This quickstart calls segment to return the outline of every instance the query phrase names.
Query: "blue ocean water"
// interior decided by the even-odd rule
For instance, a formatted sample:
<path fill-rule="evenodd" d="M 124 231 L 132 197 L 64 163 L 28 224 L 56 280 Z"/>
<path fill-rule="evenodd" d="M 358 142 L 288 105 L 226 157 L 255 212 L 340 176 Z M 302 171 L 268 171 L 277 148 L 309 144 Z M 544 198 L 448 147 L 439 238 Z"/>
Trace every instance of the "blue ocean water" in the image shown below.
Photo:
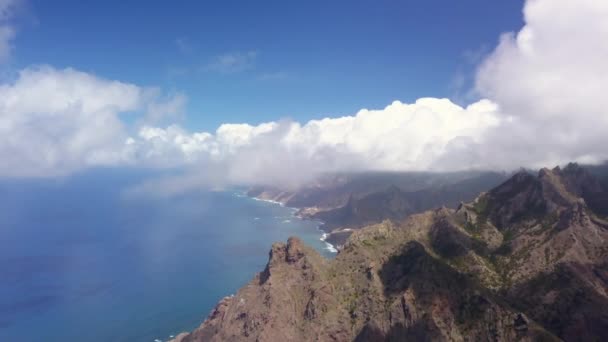
<path fill-rule="evenodd" d="M 0 184 L 0 341 L 142 341 L 167 340 L 169 336 L 197 327 L 219 299 L 235 292 L 265 266 L 272 241 L 284 241 L 291 235 L 297 235 L 328 257 L 332 256 L 322 241 L 316 223 L 295 218 L 292 209 L 242 196 L 238 191 L 211 192 L 199 191 L 168 198 L 151 196 L 125 197 L 123 190 L 147 177 L 143 173 L 100 170 L 60 180 L 13 181 Z"/>

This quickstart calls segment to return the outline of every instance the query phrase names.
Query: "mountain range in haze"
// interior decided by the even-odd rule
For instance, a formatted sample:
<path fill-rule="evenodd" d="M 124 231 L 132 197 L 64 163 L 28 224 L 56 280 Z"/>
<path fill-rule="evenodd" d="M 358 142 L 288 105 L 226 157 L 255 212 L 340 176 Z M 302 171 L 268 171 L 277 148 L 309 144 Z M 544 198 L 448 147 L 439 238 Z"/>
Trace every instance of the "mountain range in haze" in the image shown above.
<path fill-rule="evenodd" d="M 353 230 L 388 219 L 400 220 L 412 214 L 437 207 L 445 206 L 455 208 L 460 202 L 474 199 L 478 193 L 497 185 L 507 178 L 506 174 L 494 172 L 471 172 L 437 173 L 422 172 L 396 173 L 377 172 L 373 173 L 365 173 L 326 175 L 309 184 L 295 190 L 290 190 L 268 187 L 253 187 L 247 194 L 260 199 L 276 201 L 287 206 L 299 208 L 298 216 L 323 222 L 320 227 L 326 232 L 326 241 L 340 248 Z"/>
<path fill-rule="evenodd" d="M 361 197 L 363 203 L 375 203 L 364 216 L 378 220 L 386 214 L 403 213 L 355 230 L 347 239 L 335 260 L 327 260 L 296 238 L 273 245 L 266 268 L 234 295 L 223 299 L 198 329 L 178 336 L 175 341 L 397 341 L 405 340 L 578 341 L 601 341 L 608 335 L 608 237 L 608 189 L 601 180 L 602 168 L 587 169 L 570 163 L 566 168 L 542 169 L 536 174 L 522 170 L 492 189 L 455 208 L 441 207 L 415 214 L 405 214 L 406 210 L 387 210 L 383 204 L 405 200 L 412 189 L 404 190 L 397 186 Z M 354 196 L 349 195 L 338 210 L 355 207 Z M 289 203 L 299 197 L 292 193 L 284 202 Z M 460 184 L 461 180 L 445 186 L 450 189 Z"/>

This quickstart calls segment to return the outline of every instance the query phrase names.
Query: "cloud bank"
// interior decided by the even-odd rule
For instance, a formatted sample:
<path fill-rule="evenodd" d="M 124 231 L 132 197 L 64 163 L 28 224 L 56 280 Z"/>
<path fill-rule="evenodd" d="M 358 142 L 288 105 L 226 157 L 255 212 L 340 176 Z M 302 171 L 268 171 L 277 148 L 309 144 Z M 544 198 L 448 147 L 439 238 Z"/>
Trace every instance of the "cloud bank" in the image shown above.
<path fill-rule="evenodd" d="M 501 36 L 499 44 L 490 56 L 483 61 L 478 70 L 476 81 L 476 87 L 479 93 L 500 105 L 504 124 L 487 132 L 484 141 L 485 146 L 479 147 L 479 157 L 489 160 L 492 167 L 507 167 L 519 165 L 550 165 L 571 160 L 597 162 L 608 158 L 608 98 L 606 94 L 608 81 L 608 1 L 583 0 L 574 2 L 565 0 L 531 0 L 526 2 L 524 10 L 525 25 L 517 34 L 508 33 Z M 499 151 L 503 158 L 490 158 Z"/>
<path fill-rule="evenodd" d="M 324 172 L 379 170 L 416 170 L 443 169 L 435 162 L 444 154 L 447 147 L 462 142 L 477 141 L 481 132 L 498 124 L 497 109 L 493 103 L 484 100 L 463 108 L 446 99 L 423 98 L 412 104 L 405 104 L 397 101 L 381 110 L 361 110 L 354 116 L 310 121 L 303 125 L 297 122 L 287 121 L 265 123 L 255 126 L 244 124 L 225 124 L 219 127 L 215 133 L 188 133 L 176 126 L 165 128 L 143 127 L 132 143 L 140 164 L 171 165 L 181 162 L 199 176 L 194 178 L 201 185 L 208 185 L 266 183 L 294 186 Z M 481 166 L 478 160 L 462 160 L 461 168 L 475 168 Z"/>
<path fill-rule="evenodd" d="M 143 88 L 130 84 L 102 79 L 93 75 L 70 69 L 58 70 L 48 66 L 23 69 L 14 82 L 0 86 L 0 155 L 2 159 L 0 166 L 0 177 L 51 177 L 68 174 L 87 167 L 132 164 L 134 160 L 128 148 L 129 137 L 127 126 L 124 121 L 131 112 L 138 111 L 145 113 L 144 117 L 159 117 L 161 111 L 167 113 L 176 112 L 181 100 L 181 94 L 167 100 L 162 98 L 156 89 Z"/>
<path fill-rule="evenodd" d="M 214 132 L 190 132 L 176 124 L 158 126 L 161 121 L 181 115 L 186 99 L 181 95 L 163 95 L 157 90 L 145 89 L 135 85 L 107 80 L 71 69 L 57 70 L 50 67 L 27 68 L 13 83 L 0 86 L 0 156 L 7 160 L 0 169 L 0 176 L 49 176 L 68 173 L 91 166 L 118 166 L 131 165 L 184 170 L 181 176 L 142 185 L 142 189 L 157 188 L 167 192 L 179 191 L 194 186 L 264 183 L 296 186 L 323 172 L 376 170 L 399 171 L 486 169 L 509 170 L 523 166 L 532 167 L 560 164 L 570 161 L 599 162 L 608 159 L 608 96 L 604 95 L 608 79 L 608 1 L 528 0 L 524 7 L 525 25 L 519 32 L 502 34 L 497 47 L 480 63 L 477 73 L 475 89 L 482 99 L 465 107 L 458 106 L 447 99 L 423 98 L 409 104 L 396 101 L 382 109 L 373 110 L 363 109 L 353 115 L 306 122 L 280 121 L 258 124 L 223 124 Z M 215 70 L 227 71 L 248 64 L 253 56 L 219 59 L 214 65 Z M 128 115 L 137 115 L 136 124 L 126 124 Z"/>

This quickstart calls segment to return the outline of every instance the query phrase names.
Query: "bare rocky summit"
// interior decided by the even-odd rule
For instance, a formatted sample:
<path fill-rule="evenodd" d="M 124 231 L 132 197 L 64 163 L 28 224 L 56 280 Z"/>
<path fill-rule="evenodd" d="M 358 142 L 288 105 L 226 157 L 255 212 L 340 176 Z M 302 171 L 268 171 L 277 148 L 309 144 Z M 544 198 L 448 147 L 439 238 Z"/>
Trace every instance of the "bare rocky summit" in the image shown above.
<path fill-rule="evenodd" d="M 177 336 L 176 342 L 205 341 L 436 341 L 600 341 L 608 339 L 608 224 L 605 215 L 607 192 L 590 174 L 574 163 L 563 169 L 543 169 L 536 176 L 522 171 L 494 189 L 455 209 L 442 208 L 413 215 L 401 221 L 386 221 L 355 231 L 334 260 L 327 260 L 296 238 L 273 245 L 266 268 L 233 296 L 224 298 L 195 331 Z"/>

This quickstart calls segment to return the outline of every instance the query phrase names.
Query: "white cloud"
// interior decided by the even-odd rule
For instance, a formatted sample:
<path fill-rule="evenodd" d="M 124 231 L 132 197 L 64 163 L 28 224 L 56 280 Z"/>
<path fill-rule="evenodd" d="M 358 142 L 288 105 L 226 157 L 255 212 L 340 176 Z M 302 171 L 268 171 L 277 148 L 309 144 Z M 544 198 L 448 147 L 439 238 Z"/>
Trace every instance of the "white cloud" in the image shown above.
<path fill-rule="evenodd" d="M 449 145 L 460 139 L 476 142 L 481 132 L 498 124 L 497 107 L 491 102 L 484 100 L 463 108 L 446 99 L 424 98 L 413 104 L 404 104 L 397 101 L 382 110 L 362 110 L 353 116 L 310 121 L 304 125 L 289 121 L 264 123 L 256 126 L 244 124 L 226 124 L 219 127 L 215 134 L 205 133 L 189 134 L 174 125 L 164 129 L 143 127 L 136 144 L 140 163 L 151 163 L 155 165 L 175 165 L 176 160 L 167 156 L 177 157 L 193 170 L 186 178 L 199 185 L 215 186 L 229 184 L 265 183 L 291 186 L 310 179 L 322 172 L 368 170 L 426 170 L 436 168 L 435 161 L 442 156 Z M 165 180 L 161 181 L 164 187 L 177 184 L 183 187 L 186 183 L 182 180 Z M 462 168 L 479 167 L 479 160 L 462 161 Z M 165 192 L 173 191 L 165 188 Z"/>
<path fill-rule="evenodd" d="M 160 91 L 103 79 L 70 69 L 58 70 L 47 67 L 25 69 L 14 83 L 0 87 L 0 156 L 3 160 L 0 176 L 44 176 L 69 173 L 82 168 L 99 165 L 134 165 L 181 169 L 184 175 L 142 185 L 142 189 L 160 188 L 168 194 L 195 186 L 218 186 L 237 183 L 260 183 L 296 185 L 322 172 L 374 170 L 406 171 L 411 170 L 513 169 L 522 166 L 546 166 L 573 160 L 595 162 L 608 158 L 608 96 L 604 95 L 608 81 L 608 2 L 582 0 L 575 3 L 563 0 L 529 0 L 525 8 L 525 26 L 516 34 L 503 34 L 498 45 L 482 62 L 476 76 L 476 89 L 485 98 L 462 108 L 447 99 L 424 98 L 410 104 L 396 101 L 383 109 L 373 110 L 364 109 L 353 115 L 306 122 L 281 121 L 258 124 L 223 124 L 214 132 L 189 132 L 175 124 L 159 127 L 160 123 L 181 116 L 185 102 L 182 95 L 163 96 Z M 212 64 L 215 71 L 234 72 L 252 65 L 256 53 L 221 56 Z M 131 135 L 120 113 L 140 112 L 142 126 Z"/>
<path fill-rule="evenodd" d="M 129 136 L 125 125 L 119 114 L 148 109 L 158 99 L 150 96 L 149 90 L 130 84 L 102 79 L 93 75 L 70 69 L 59 70 L 46 66 L 28 68 L 21 71 L 14 82 L 0 86 L 0 156 L 2 160 L 0 167 L 0 176 L 19 177 L 44 177 L 68 174 L 86 167 L 106 165 L 116 165 L 130 162 L 125 143 Z"/>
<path fill-rule="evenodd" d="M 574 160 L 600 161 L 608 158 L 608 101 L 605 90 L 608 86 L 608 7 L 607 1 L 583 0 L 579 1 L 557 0 L 527 0 L 524 10 L 525 25 L 517 34 L 511 33 L 502 35 L 499 45 L 481 65 L 477 77 L 477 90 L 500 105 L 504 119 L 502 125 L 485 133 L 484 146 L 476 147 L 479 157 L 488 161 L 488 165 L 495 167 L 511 167 L 519 165 L 549 165 Z M 498 151 L 501 157 L 496 158 Z"/>
<path fill-rule="evenodd" d="M 508 170 L 523 166 L 534 167 L 561 164 L 569 161 L 598 162 L 608 158 L 608 97 L 605 93 L 608 81 L 608 1 L 585 0 L 573 2 L 568 0 L 528 0 L 525 6 L 525 26 L 517 33 L 504 34 L 495 50 L 482 60 L 476 76 L 476 89 L 485 99 L 462 108 L 445 99 L 421 99 L 412 104 L 396 102 L 382 110 L 362 110 L 354 116 L 311 121 L 302 125 L 295 122 L 278 122 L 268 131 L 251 137 L 237 129 L 231 130 L 231 139 L 223 141 L 219 134 L 209 135 L 205 145 L 216 151 L 212 164 L 207 160 L 180 182 L 164 180 L 164 188 L 179 183 L 182 188 L 188 183 L 204 184 L 204 175 L 211 174 L 213 181 L 244 182 L 297 183 L 319 172 L 354 170 L 454 170 L 474 168 Z"/>
<path fill-rule="evenodd" d="M 143 99 L 146 104 L 145 113 L 143 120 L 144 124 L 161 124 L 165 122 L 173 122 L 181 120 L 184 115 L 185 108 L 187 100 L 186 96 L 180 93 L 171 94 L 163 96 L 161 90 L 157 88 L 148 88 L 143 94 Z"/>

